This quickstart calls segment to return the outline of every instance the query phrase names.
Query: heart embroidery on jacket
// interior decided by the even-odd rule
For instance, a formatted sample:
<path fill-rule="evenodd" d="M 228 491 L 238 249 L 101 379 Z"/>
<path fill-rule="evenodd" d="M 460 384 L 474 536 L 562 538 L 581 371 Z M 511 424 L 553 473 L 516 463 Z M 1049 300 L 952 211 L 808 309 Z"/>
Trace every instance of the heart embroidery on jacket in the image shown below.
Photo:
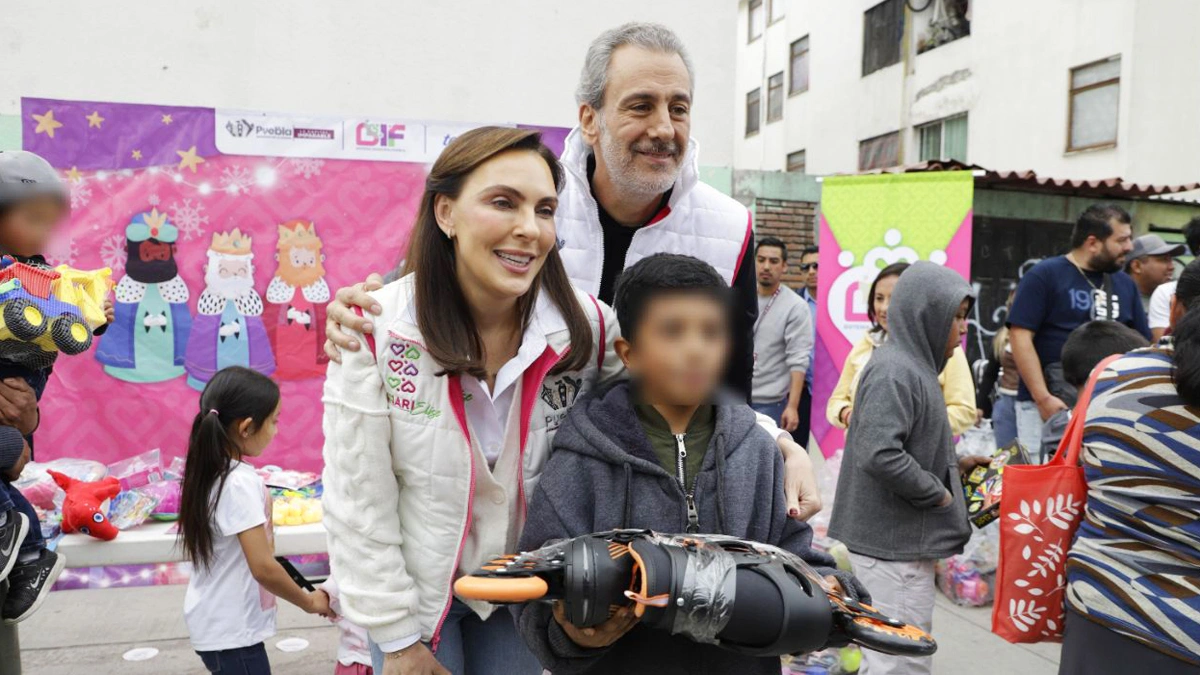
<path fill-rule="evenodd" d="M 386 379 L 386 383 L 393 389 L 399 387 L 401 383 L 401 379 L 393 375 L 389 375 Z"/>
<path fill-rule="evenodd" d="M 406 380 L 401 384 L 401 391 L 408 393 L 413 393 L 416 391 L 416 387 L 414 383 L 410 381 Z"/>
<path fill-rule="evenodd" d="M 404 360 L 390 359 L 388 363 L 389 368 L 394 372 L 400 372 L 406 363 Z"/>
<path fill-rule="evenodd" d="M 412 363 L 410 363 L 405 366 L 403 370 L 403 374 L 410 376 L 415 376 L 419 374 L 419 369 Z"/>
<path fill-rule="evenodd" d="M 390 348 L 393 354 L 398 356 L 401 355 L 405 348 L 405 344 L 398 342 L 394 342 L 390 344 Z"/>

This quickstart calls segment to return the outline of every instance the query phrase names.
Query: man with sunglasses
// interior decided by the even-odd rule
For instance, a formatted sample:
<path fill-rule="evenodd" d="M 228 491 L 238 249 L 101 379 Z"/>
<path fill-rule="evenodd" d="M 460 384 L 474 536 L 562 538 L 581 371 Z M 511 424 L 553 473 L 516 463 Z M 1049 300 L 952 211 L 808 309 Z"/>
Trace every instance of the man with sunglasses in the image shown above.
<path fill-rule="evenodd" d="M 802 446 L 808 447 L 811 419 L 813 377 L 817 324 L 818 308 L 817 304 L 818 266 L 819 249 L 815 246 L 807 246 L 802 252 L 800 266 L 805 285 L 796 291 L 808 304 L 813 334 L 812 349 L 805 374 L 805 384 L 799 406 L 799 423 L 792 437 Z"/>

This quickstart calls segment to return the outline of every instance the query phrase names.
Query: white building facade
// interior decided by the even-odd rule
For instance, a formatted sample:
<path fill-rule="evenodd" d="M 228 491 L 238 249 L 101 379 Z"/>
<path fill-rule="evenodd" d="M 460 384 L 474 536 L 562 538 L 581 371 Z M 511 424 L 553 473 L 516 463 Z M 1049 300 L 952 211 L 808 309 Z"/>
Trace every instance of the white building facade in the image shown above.
<path fill-rule="evenodd" d="M 603 31 L 629 21 L 656 21 L 672 28 L 689 48 L 696 67 L 695 114 L 691 131 L 701 144 L 701 161 L 716 166 L 732 165 L 734 109 L 729 102 L 733 89 L 736 5 L 728 0 L 611 0 L 580 2 L 553 0 L 462 0 L 455 2 L 355 0 L 327 3 L 300 3 L 282 0 L 223 3 L 210 0 L 174 0 L 167 2 L 63 0 L 55 3 L 7 0 L 0 17 L 0 142 L 18 133 L 21 96 L 241 109 L 341 116 L 373 115 L 431 120 L 574 126 L 578 113 L 574 94 L 588 44 Z"/>
<path fill-rule="evenodd" d="M 849 173 L 934 159 L 955 159 L 999 170 L 1033 169 L 1042 175 L 1089 179 L 1119 176 L 1137 182 L 1181 184 L 1200 179 L 1200 130 L 1192 112 L 1200 109 L 1200 44 L 1194 29 L 1200 22 L 1200 3 L 1176 0 L 738 0 L 734 167 L 739 169 L 794 170 L 817 174 Z"/>

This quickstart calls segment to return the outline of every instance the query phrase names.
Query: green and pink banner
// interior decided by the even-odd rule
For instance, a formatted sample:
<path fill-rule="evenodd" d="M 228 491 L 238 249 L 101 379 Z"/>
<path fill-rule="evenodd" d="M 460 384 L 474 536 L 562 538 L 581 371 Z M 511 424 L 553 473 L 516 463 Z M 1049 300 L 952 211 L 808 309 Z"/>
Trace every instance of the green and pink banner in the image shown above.
<path fill-rule="evenodd" d="M 925 260 L 950 267 L 969 280 L 972 224 L 973 179 L 970 171 L 827 177 L 823 183 L 819 223 L 820 277 L 818 312 L 818 352 L 814 360 L 814 403 L 812 432 L 826 458 L 843 448 L 844 432 L 828 423 L 824 411 L 849 353 L 871 327 L 867 314 L 869 286 L 882 268 L 895 262 Z"/>

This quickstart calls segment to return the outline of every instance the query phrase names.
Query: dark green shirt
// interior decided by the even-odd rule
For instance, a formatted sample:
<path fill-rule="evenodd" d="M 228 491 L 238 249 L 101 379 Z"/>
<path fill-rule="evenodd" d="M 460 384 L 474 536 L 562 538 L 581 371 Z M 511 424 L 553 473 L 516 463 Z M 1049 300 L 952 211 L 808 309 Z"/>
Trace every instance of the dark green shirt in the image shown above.
<path fill-rule="evenodd" d="M 715 410 L 713 405 L 704 405 L 699 407 L 690 421 L 684 437 L 684 445 L 687 455 L 684 462 L 685 470 L 684 485 L 685 492 L 690 492 L 701 467 L 715 428 Z M 655 454 L 664 468 L 672 475 L 678 477 L 678 449 L 677 440 L 668 423 L 652 405 L 639 404 L 634 406 L 638 418 L 650 441 Z"/>

